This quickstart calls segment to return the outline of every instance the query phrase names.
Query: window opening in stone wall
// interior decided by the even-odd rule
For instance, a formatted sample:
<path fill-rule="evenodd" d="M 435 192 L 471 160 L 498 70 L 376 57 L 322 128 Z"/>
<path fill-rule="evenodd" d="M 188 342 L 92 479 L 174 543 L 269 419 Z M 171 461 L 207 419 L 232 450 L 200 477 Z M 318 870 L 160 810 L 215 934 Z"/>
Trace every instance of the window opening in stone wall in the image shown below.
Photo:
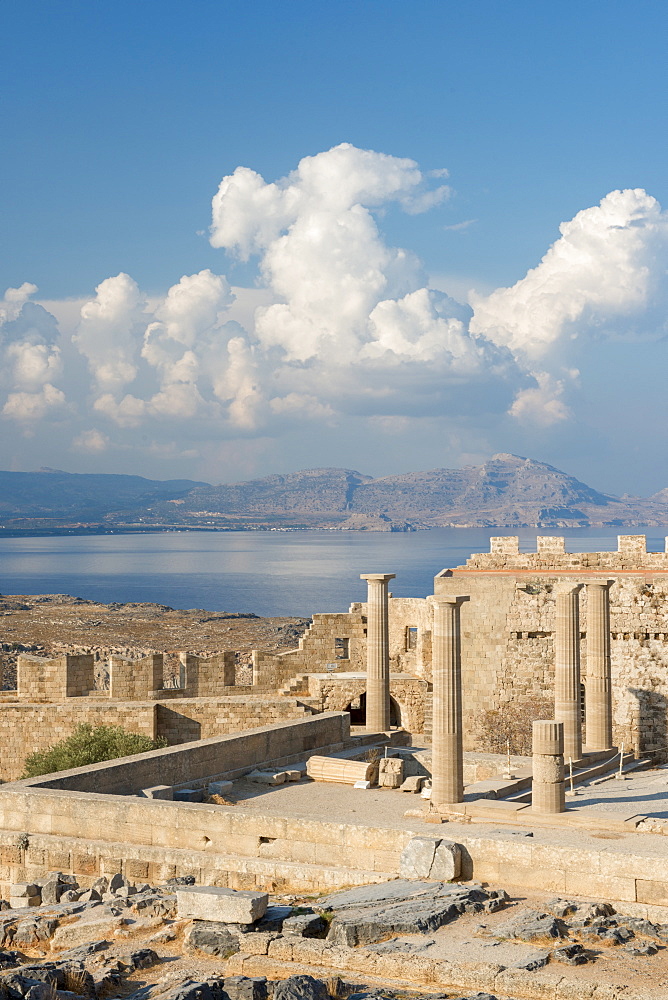
<path fill-rule="evenodd" d="M 405 634 L 405 651 L 413 650 L 417 648 L 418 631 L 418 627 L 407 627 Z"/>
<path fill-rule="evenodd" d="M 350 642 L 349 638 L 335 638 L 335 656 L 337 660 L 345 660 L 349 659 L 349 646 Z"/>

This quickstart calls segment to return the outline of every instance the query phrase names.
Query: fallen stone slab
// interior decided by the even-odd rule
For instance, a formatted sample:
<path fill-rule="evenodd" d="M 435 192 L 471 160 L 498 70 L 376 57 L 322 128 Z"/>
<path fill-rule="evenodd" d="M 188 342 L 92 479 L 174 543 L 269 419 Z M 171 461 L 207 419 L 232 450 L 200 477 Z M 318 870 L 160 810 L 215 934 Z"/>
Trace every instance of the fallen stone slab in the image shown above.
<path fill-rule="evenodd" d="M 252 924 L 265 914 L 268 904 L 268 894 L 210 886 L 193 886 L 191 887 L 178 887 L 176 892 L 177 900 L 177 912 L 179 917 L 229 923 Z"/>
<path fill-rule="evenodd" d="M 265 932 L 282 932 L 285 921 L 292 915 L 293 907 L 288 905 L 274 905 L 268 907 L 263 915 L 253 928 L 254 931 Z"/>
<path fill-rule="evenodd" d="M 450 893 L 436 894 L 432 897 L 422 896 L 381 906 L 347 909 L 336 914 L 330 926 L 327 940 L 333 944 L 351 947 L 378 942 L 392 935 L 431 933 L 455 919 L 463 912 L 482 912 L 484 901 L 489 897 L 483 889 L 453 886 Z"/>
<path fill-rule="evenodd" d="M 173 800 L 175 797 L 173 787 L 169 785 L 157 785 L 142 789 L 139 793 L 139 796 L 159 800 Z"/>
<path fill-rule="evenodd" d="M 301 914 L 290 916 L 284 920 L 282 927 L 282 933 L 286 936 L 294 936 L 312 938 L 316 938 L 323 937 L 326 929 L 326 923 L 320 915 L 313 913 L 309 914 Z"/>
<path fill-rule="evenodd" d="M 400 792 L 420 793 L 423 785 L 426 779 L 424 775 L 410 775 L 404 779 L 404 780 L 400 786 Z"/>
<path fill-rule="evenodd" d="M 348 908 L 357 908 L 367 906 L 375 906 L 381 903 L 393 902 L 437 893 L 442 887 L 440 883 L 435 881 L 429 883 L 401 878 L 392 881 L 339 890 L 312 904 L 313 908 L 321 912 L 332 910 L 338 911 Z"/>
<path fill-rule="evenodd" d="M 229 976 L 224 979 L 222 985 L 227 1000 L 266 1000 L 269 991 L 266 977 L 260 976 L 256 977 L 234 976 Z"/>
<path fill-rule="evenodd" d="M 286 774 L 284 771 L 278 772 L 263 770 L 254 770 L 245 776 L 245 780 L 256 783 L 270 785 L 270 786 L 284 784 L 286 780 Z"/>

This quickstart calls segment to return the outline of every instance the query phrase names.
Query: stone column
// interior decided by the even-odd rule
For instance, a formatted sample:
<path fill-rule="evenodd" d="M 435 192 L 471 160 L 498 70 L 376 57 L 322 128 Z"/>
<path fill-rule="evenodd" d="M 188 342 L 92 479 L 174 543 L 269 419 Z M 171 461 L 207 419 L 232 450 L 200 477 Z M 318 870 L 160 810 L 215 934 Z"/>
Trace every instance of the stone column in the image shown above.
<path fill-rule="evenodd" d="M 367 615 L 367 683 L 366 728 L 372 732 L 381 732 L 388 731 L 390 727 L 389 641 L 388 620 L 388 582 L 396 576 L 393 574 L 364 574 L 359 577 L 368 582 Z"/>
<path fill-rule="evenodd" d="M 582 584 L 563 586 L 557 593 L 556 604 L 555 657 L 555 721 L 563 723 L 564 733 L 564 754 L 566 758 L 571 757 L 574 761 L 582 757 L 581 697 L 580 692 L 580 649 L 579 594 Z"/>
<path fill-rule="evenodd" d="M 462 802 L 464 798 L 461 663 L 460 626 L 460 606 L 468 597 L 435 597 L 432 658 L 433 704 L 432 756 L 432 790 L 431 801 L 437 808 L 444 804 Z"/>
<path fill-rule="evenodd" d="M 532 742 L 532 811 L 540 813 L 557 813 L 565 811 L 564 756 L 564 728 L 563 723 L 550 720 L 533 721 Z"/>
<path fill-rule="evenodd" d="M 611 685 L 609 588 L 613 581 L 587 581 L 587 665 L 585 682 L 586 728 L 586 745 L 588 749 L 595 750 L 609 749 L 612 745 L 612 696 Z"/>

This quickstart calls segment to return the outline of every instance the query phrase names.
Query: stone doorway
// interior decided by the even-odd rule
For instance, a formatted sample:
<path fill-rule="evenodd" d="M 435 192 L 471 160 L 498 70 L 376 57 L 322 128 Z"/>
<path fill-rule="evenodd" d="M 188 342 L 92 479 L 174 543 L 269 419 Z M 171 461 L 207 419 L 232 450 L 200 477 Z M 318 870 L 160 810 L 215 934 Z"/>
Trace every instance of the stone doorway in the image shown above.
<path fill-rule="evenodd" d="M 351 718 L 350 720 L 351 726 L 366 726 L 366 692 L 363 692 L 359 697 L 354 699 L 348 704 L 344 710 L 350 713 Z M 390 697 L 390 727 L 397 728 L 401 726 L 401 710 L 399 705 L 394 698 Z"/>

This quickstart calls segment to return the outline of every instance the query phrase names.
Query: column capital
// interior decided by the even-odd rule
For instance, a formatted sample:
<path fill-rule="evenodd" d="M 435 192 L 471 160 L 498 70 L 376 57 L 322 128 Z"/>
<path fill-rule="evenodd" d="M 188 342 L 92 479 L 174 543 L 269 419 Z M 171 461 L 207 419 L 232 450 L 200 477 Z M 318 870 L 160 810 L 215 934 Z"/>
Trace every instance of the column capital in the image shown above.
<path fill-rule="evenodd" d="M 617 581 L 609 579 L 608 580 L 600 578 L 593 578 L 589 579 L 585 579 L 584 583 L 588 589 L 591 587 L 595 587 L 608 588 L 613 585 Z"/>
<path fill-rule="evenodd" d="M 396 578 L 396 574 L 384 574 L 373 573 L 369 574 L 360 574 L 360 579 L 369 581 L 370 582 L 388 582 L 392 579 Z"/>
<path fill-rule="evenodd" d="M 578 594 L 583 589 L 584 585 L 583 583 L 573 583 L 569 581 L 562 581 L 556 585 L 555 590 L 556 596 Z"/>
<path fill-rule="evenodd" d="M 470 596 L 466 595 L 467 596 L 436 596 L 432 599 L 436 607 L 454 606 L 458 606 L 465 602 L 470 601 Z"/>

